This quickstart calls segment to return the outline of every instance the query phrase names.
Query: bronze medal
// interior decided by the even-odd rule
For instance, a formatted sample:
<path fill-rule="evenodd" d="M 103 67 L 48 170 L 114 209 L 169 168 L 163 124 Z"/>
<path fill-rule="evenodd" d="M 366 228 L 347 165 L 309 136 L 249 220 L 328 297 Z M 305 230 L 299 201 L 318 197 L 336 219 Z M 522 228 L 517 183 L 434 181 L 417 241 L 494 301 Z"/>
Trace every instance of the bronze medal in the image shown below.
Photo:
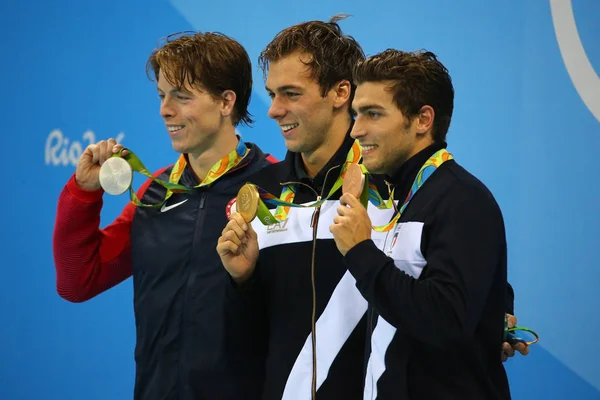
<path fill-rule="evenodd" d="M 342 188 L 342 193 L 349 193 L 358 199 L 359 199 L 362 193 L 364 187 L 365 177 L 359 165 L 357 164 L 351 164 L 348 168 L 345 175 Z"/>

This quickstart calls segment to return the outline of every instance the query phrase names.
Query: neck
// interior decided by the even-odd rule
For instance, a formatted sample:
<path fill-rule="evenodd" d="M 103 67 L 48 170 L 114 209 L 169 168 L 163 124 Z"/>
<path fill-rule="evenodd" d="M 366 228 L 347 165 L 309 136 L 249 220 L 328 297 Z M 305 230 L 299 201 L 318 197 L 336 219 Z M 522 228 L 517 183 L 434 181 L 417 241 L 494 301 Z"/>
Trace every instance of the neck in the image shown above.
<path fill-rule="evenodd" d="M 405 159 L 401 159 L 394 165 L 389 169 L 382 171 L 385 175 L 393 177 L 398 174 L 398 173 L 406 163 L 415 157 L 419 153 L 435 143 L 433 139 L 429 137 L 425 137 L 417 141 L 413 146 L 411 150 L 407 155 Z"/>
<path fill-rule="evenodd" d="M 422 139 L 417 141 L 407 159 L 407 160 L 410 159 L 423 150 L 428 147 L 434 144 L 434 140 L 433 139 L 430 135 L 425 135 Z"/>
<path fill-rule="evenodd" d="M 190 166 L 200 181 L 203 181 L 214 164 L 231 152 L 238 146 L 238 139 L 235 133 L 235 128 L 231 126 L 226 129 L 219 132 L 215 135 L 216 139 L 204 149 L 188 153 L 188 161 Z"/>
<path fill-rule="evenodd" d="M 324 141 L 318 148 L 311 152 L 305 152 L 301 153 L 302 158 L 306 172 L 313 179 L 323 168 L 327 163 L 331 159 L 341 146 L 351 125 L 351 119 L 347 110 L 342 110 L 343 116 L 342 114 L 335 116 L 329 128 Z"/>

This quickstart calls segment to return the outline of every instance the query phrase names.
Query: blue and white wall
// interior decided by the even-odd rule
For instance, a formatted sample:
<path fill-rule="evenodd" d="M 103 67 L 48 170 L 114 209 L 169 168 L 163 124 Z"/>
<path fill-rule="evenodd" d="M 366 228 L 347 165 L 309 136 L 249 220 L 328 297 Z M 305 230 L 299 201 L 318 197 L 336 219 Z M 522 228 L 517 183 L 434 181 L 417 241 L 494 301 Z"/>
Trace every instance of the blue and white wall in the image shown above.
<path fill-rule="evenodd" d="M 0 267 L 0 400 L 131 399 L 134 379 L 132 293 L 131 280 L 84 304 L 69 304 L 56 295 L 51 240 L 57 197 L 64 183 L 74 171 L 76 159 L 89 142 L 119 136 L 152 170 L 176 160 L 158 113 L 159 103 L 154 84 L 145 77 L 144 64 L 160 37 L 179 30 L 222 31 L 238 39 L 247 48 L 255 65 L 259 52 L 281 28 L 306 20 L 324 19 L 341 12 L 354 15 L 340 25 L 372 54 L 390 47 L 412 50 L 424 47 L 437 53 L 451 72 L 456 90 L 455 114 L 447 140 L 457 160 L 483 179 L 495 193 L 505 214 L 510 250 L 509 276 L 516 292 L 516 312 L 520 323 L 537 329 L 542 338 L 527 357 L 517 356 L 507 362 L 514 399 L 600 399 L 600 297 L 600 266 L 596 254 L 600 231 L 598 168 L 600 137 L 600 0 L 506 0 L 501 2 L 428 0 L 367 2 L 354 0 L 289 2 L 232 0 L 227 2 L 108 0 L 101 2 L 59 0 L 51 1 L 3 2 L 0 8 L 0 55 L 3 189 L 0 204 L 3 215 Z M 257 121 L 253 129 L 241 128 L 243 136 L 281 159 L 285 150 L 276 126 L 266 115 L 269 101 L 257 66 L 251 110 Z M 127 196 L 105 198 L 103 225 L 111 222 L 127 201 Z"/>

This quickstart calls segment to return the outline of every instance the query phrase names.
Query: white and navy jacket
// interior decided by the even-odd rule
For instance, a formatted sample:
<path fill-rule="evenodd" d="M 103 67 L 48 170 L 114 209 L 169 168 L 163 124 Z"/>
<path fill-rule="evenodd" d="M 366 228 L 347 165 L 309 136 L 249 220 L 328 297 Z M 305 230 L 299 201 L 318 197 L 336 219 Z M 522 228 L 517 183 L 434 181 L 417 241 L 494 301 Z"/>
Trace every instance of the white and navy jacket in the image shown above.
<path fill-rule="evenodd" d="M 358 289 L 369 303 L 368 328 L 370 354 L 366 360 L 365 399 L 402 399 L 406 400 L 455 399 L 510 399 L 507 377 L 500 357 L 504 323 L 504 312 L 512 310 L 512 288 L 507 292 L 507 247 L 502 213 L 493 196 L 485 185 L 451 159 L 439 167 L 415 195 L 397 224 L 387 235 L 382 245 L 369 240 L 360 243 L 350 250 L 344 258 L 345 264 L 356 280 Z M 396 187 L 396 198 L 404 200 L 422 163 L 446 144 L 430 146 L 406 162 L 390 180 Z"/>
<path fill-rule="evenodd" d="M 266 342 L 256 341 L 251 345 L 267 346 L 266 366 L 263 399 L 310 399 L 313 373 L 313 350 L 311 329 L 313 308 L 313 295 L 311 273 L 311 263 L 313 247 L 313 232 L 316 232 L 315 261 L 314 271 L 317 368 L 317 398 L 321 400 L 330 399 L 362 399 L 364 375 L 367 303 L 356 288 L 356 282 L 346 268 L 329 230 L 336 212 L 341 194 L 341 189 L 319 208 L 316 229 L 310 228 L 315 208 L 291 208 L 285 222 L 265 227 L 257 218 L 252 224 L 258 235 L 260 254 L 258 264 L 250 283 L 241 290 L 232 290 L 240 308 L 233 312 L 233 317 L 245 316 L 245 326 L 231 326 L 252 333 L 254 338 L 260 337 Z M 304 171 L 299 154 L 290 152 L 282 162 L 266 167 L 249 180 L 276 196 L 280 195 L 284 182 L 299 182 L 294 202 L 298 204 L 309 204 L 317 200 L 318 195 L 327 196 L 354 141 L 349 135 L 336 154 L 314 179 L 310 179 Z M 393 210 L 379 211 L 371 205 L 369 209 L 374 220 L 384 225 L 391 217 Z"/>

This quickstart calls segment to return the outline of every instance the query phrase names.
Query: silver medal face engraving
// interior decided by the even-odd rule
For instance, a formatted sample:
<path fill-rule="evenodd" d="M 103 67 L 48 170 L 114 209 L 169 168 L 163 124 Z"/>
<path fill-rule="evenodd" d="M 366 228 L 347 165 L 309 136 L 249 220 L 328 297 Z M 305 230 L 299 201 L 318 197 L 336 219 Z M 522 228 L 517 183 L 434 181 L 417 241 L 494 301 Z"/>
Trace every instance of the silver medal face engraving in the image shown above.
<path fill-rule="evenodd" d="M 124 193 L 128 190 L 132 183 L 133 173 L 131 166 L 123 158 L 117 157 L 111 157 L 104 162 L 100 169 L 99 179 L 101 186 L 105 192 L 114 195 L 119 195 Z"/>

